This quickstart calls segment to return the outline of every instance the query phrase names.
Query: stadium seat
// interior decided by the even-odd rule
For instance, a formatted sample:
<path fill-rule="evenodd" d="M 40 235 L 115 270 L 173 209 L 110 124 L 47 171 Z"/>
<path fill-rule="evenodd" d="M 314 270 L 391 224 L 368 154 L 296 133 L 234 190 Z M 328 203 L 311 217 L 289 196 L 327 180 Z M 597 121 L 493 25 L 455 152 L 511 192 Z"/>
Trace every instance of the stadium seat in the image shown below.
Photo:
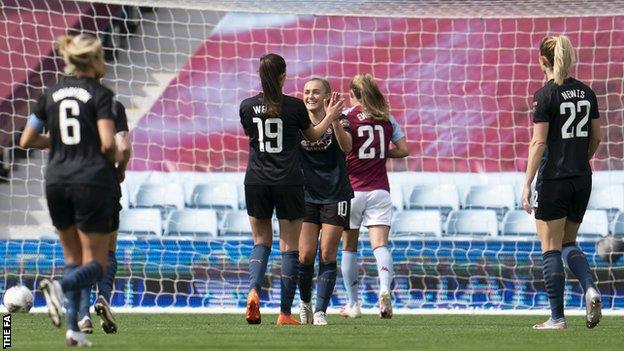
<path fill-rule="evenodd" d="M 240 211 L 229 211 L 225 213 L 219 232 L 219 236 L 226 237 L 238 237 L 236 238 L 244 237 L 248 239 L 252 237 L 252 233 L 247 212 L 238 210 Z"/>
<path fill-rule="evenodd" d="M 441 237 L 442 235 L 440 211 L 434 210 L 407 210 L 398 213 L 392 223 L 391 232 L 394 238 L 401 237 L 417 236 L 418 237 L 426 236 L 433 237 Z"/>
<path fill-rule="evenodd" d="M 507 212 L 503 219 L 501 232 L 503 236 L 511 236 L 534 237 L 536 236 L 536 225 L 534 216 L 525 212 L 524 210 L 514 210 Z"/>
<path fill-rule="evenodd" d="M 590 198 L 588 205 L 588 209 L 598 209 L 607 210 L 611 220 L 618 211 L 624 211 L 624 184 L 604 184 L 602 185 L 597 185 L 593 186 Z"/>
<path fill-rule="evenodd" d="M 582 239 L 597 239 L 603 236 L 608 235 L 609 229 L 609 224 L 607 212 L 603 210 L 587 210 L 584 217 L 579 229 L 578 237 Z"/>
<path fill-rule="evenodd" d="M 216 211 L 211 209 L 187 209 L 182 211 L 177 210 L 170 213 L 166 226 L 165 235 L 170 236 L 182 236 L 205 237 L 214 237 L 218 236 L 218 223 Z"/>
<path fill-rule="evenodd" d="M 402 189 L 400 185 L 395 185 L 397 186 L 392 187 L 390 193 L 394 211 L 397 212 L 403 211 L 405 206 L 405 203 Z"/>
<path fill-rule="evenodd" d="M 610 230 L 611 234 L 616 235 L 624 235 L 624 212 L 621 211 L 617 213 L 616 214 L 610 225 Z"/>
<path fill-rule="evenodd" d="M 450 236 L 487 236 L 496 237 L 498 234 L 498 224 L 496 212 L 492 210 L 461 210 L 457 211 L 452 211 L 448 216 L 445 227 L 445 235 Z"/>
<path fill-rule="evenodd" d="M 122 210 L 120 213 L 119 235 L 156 235 L 160 236 L 162 233 L 162 223 L 161 214 L 158 209 L 150 209 L 145 208 L 141 209 L 132 209 Z"/>
<path fill-rule="evenodd" d="M 194 187 L 188 206 L 194 208 L 208 208 L 220 210 L 237 210 L 239 207 L 239 198 L 237 185 L 235 183 L 225 182 L 213 182 L 215 183 L 203 184 L 199 184 Z"/>
<path fill-rule="evenodd" d="M 125 182 L 120 184 L 121 192 L 120 205 L 121 205 L 123 209 L 128 209 L 130 206 L 130 200 L 128 188 L 127 184 Z"/>
<path fill-rule="evenodd" d="M 510 184 L 496 184 L 494 185 L 484 185 L 472 186 L 466 196 L 463 207 L 467 209 L 492 209 L 496 211 L 499 218 L 501 218 L 508 211 L 515 208 L 515 198 L 513 186 Z"/>
<path fill-rule="evenodd" d="M 184 208 L 185 201 L 184 200 L 184 192 L 182 186 L 176 183 L 166 183 L 162 184 L 156 183 L 146 183 L 141 185 L 137 193 L 135 207 L 140 208 L 152 207 L 165 209 L 167 208 L 174 207 L 180 210 Z"/>
<path fill-rule="evenodd" d="M 444 219 L 450 211 L 459 209 L 460 204 L 458 191 L 456 185 L 416 185 L 410 192 L 406 208 L 409 209 L 432 210 L 439 210 Z"/>

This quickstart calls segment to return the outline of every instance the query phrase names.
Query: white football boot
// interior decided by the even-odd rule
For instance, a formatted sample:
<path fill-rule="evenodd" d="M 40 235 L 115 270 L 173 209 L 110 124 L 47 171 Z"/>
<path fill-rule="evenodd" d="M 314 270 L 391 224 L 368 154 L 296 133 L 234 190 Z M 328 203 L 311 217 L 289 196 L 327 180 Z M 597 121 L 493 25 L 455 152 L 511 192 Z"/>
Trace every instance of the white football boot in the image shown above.
<path fill-rule="evenodd" d="M 560 330 L 568 328 L 566 323 L 565 318 L 554 319 L 550 318 L 546 321 L 546 322 L 534 325 L 532 329 L 540 330 L 544 330 L 555 329 Z"/>
<path fill-rule="evenodd" d="M 313 318 L 313 324 L 316 325 L 327 325 L 328 323 L 326 319 L 326 313 L 322 311 L 317 311 L 319 312 L 315 312 Z"/>
<path fill-rule="evenodd" d="M 602 317 L 601 310 L 602 305 L 601 301 L 601 297 L 598 291 L 594 288 L 590 287 L 587 291 L 585 295 L 586 311 L 586 324 L 587 328 L 593 328 L 598 325 Z"/>
<path fill-rule="evenodd" d="M 301 302 L 299 314 L 300 316 L 300 323 L 303 324 L 313 324 L 313 315 L 311 302 L 305 303 L 306 302 Z"/>
<path fill-rule="evenodd" d="M 92 343 L 87 339 L 85 334 L 81 332 L 71 331 L 73 330 L 67 330 L 66 333 L 66 343 L 67 347 L 92 347 Z"/>
<path fill-rule="evenodd" d="M 353 304 L 348 303 L 340 309 L 340 314 L 342 317 L 353 318 L 361 318 L 362 313 L 361 310 L 360 304 L 357 302 Z"/>
<path fill-rule="evenodd" d="M 380 317 L 383 319 L 391 319 L 393 315 L 391 298 L 389 292 L 382 292 L 380 295 L 379 301 Z"/>
<path fill-rule="evenodd" d="M 45 299 L 48 310 L 48 314 L 54 326 L 59 327 L 61 326 L 64 315 L 63 302 L 64 304 L 64 297 L 61 285 L 58 281 L 45 278 L 41 280 L 39 285 Z"/>

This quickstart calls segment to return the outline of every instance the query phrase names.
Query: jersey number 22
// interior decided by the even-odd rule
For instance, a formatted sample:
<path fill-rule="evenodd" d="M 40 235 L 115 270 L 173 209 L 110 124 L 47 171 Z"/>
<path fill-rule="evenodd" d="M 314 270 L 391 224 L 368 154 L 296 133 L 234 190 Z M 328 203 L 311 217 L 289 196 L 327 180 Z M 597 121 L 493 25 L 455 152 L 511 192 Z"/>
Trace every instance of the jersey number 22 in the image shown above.
<path fill-rule="evenodd" d="M 563 116 L 569 115 L 561 129 L 562 139 L 567 139 L 575 137 L 588 137 L 588 129 L 582 129 L 588 124 L 591 104 L 588 100 L 581 100 L 576 103 L 570 102 L 565 102 L 560 104 L 560 114 Z M 582 113 L 582 107 L 586 107 L 584 116 L 575 127 L 572 125 L 576 118 L 576 113 Z"/>

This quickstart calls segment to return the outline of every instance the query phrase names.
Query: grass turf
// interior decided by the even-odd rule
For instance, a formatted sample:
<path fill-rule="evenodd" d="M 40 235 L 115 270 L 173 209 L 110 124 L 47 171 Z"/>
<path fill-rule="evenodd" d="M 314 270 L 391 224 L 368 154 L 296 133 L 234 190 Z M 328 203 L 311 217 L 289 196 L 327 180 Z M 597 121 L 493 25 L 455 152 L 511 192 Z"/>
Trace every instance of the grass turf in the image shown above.
<path fill-rule="evenodd" d="M 573 316 L 568 318 L 568 329 L 564 331 L 535 331 L 530 328 L 532 324 L 545 320 L 544 316 L 460 316 L 456 315 L 440 316 L 396 316 L 391 320 L 381 320 L 375 316 L 366 316 L 358 320 L 341 318 L 336 315 L 328 315 L 330 325 L 324 327 L 306 326 L 275 326 L 276 315 L 265 315 L 261 325 L 247 326 L 243 315 L 118 314 L 120 329 L 117 335 L 104 335 L 99 326 L 99 321 L 95 315 L 95 333 L 89 337 L 97 350 L 165 350 L 170 351 L 219 349 L 224 350 L 270 350 L 281 349 L 304 350 L 475 350 L 539 350 L 548 347 L 548 351 L 565 350 L 612 350 L 621 349 L 624 338 L 624 317 L 605 317 L 597 328 L 590 330 L 585 327 L 583 317 Z M 12 348 L 16 350 L 66 350 L 64 339 L 64 330 L 54 328 L 45 314 L 12 314 Z"/>

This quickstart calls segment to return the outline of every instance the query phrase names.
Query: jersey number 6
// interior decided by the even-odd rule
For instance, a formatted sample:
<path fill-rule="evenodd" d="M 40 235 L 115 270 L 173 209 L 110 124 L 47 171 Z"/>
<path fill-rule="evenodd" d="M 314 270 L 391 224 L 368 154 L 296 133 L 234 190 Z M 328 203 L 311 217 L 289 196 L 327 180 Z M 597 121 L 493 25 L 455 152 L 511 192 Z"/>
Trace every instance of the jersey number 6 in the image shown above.
<path fill-rule="evenodd" d="M 582 130 L 588 123 L 591 104 L 588 100 L 580 100 L 575 104 L 572 102 L 565 102 L 560 104 L 560 114 L 564 116 L 569 114 L 569 116 L 561 128 L 562 139 L 567 139 L 575 137 L 588 137 L 588 129 Z M 582 113 L 582 107 L 586 107 L 585 114 L 583 117 L 578 123 L 575 129 L 572 125 L 576 118 L 576 112 Z"/>
<path fill-rule="evenodd" d="M 259 152 L 280 153 L 283 148 L 283 123 L 281 119 L 277 118 L 267 118 L 266 121 L 256 117 L 251 120 L 257 125 L 258 131 Z M 274 146 L 271 140 L 264 141 L 265 135 L 267 139 L 272 137 L 275 142 Z"/>
<path fill-rule="evenodd" d="M 67 99 L 60 102 L 59 107 L 59 126 L 62 142 L 67 145 L 75 145 L 80 143 L 81 137 L 80 123 L 78 119 L 74 118 L 80 114 L 78 102 L 75 100 Z M 71 136 L 69 131 L 70 127 L 72 130 Z M 68 117 L 68 110 L 69 111 L 69 115 L 73 117 Z"/>

